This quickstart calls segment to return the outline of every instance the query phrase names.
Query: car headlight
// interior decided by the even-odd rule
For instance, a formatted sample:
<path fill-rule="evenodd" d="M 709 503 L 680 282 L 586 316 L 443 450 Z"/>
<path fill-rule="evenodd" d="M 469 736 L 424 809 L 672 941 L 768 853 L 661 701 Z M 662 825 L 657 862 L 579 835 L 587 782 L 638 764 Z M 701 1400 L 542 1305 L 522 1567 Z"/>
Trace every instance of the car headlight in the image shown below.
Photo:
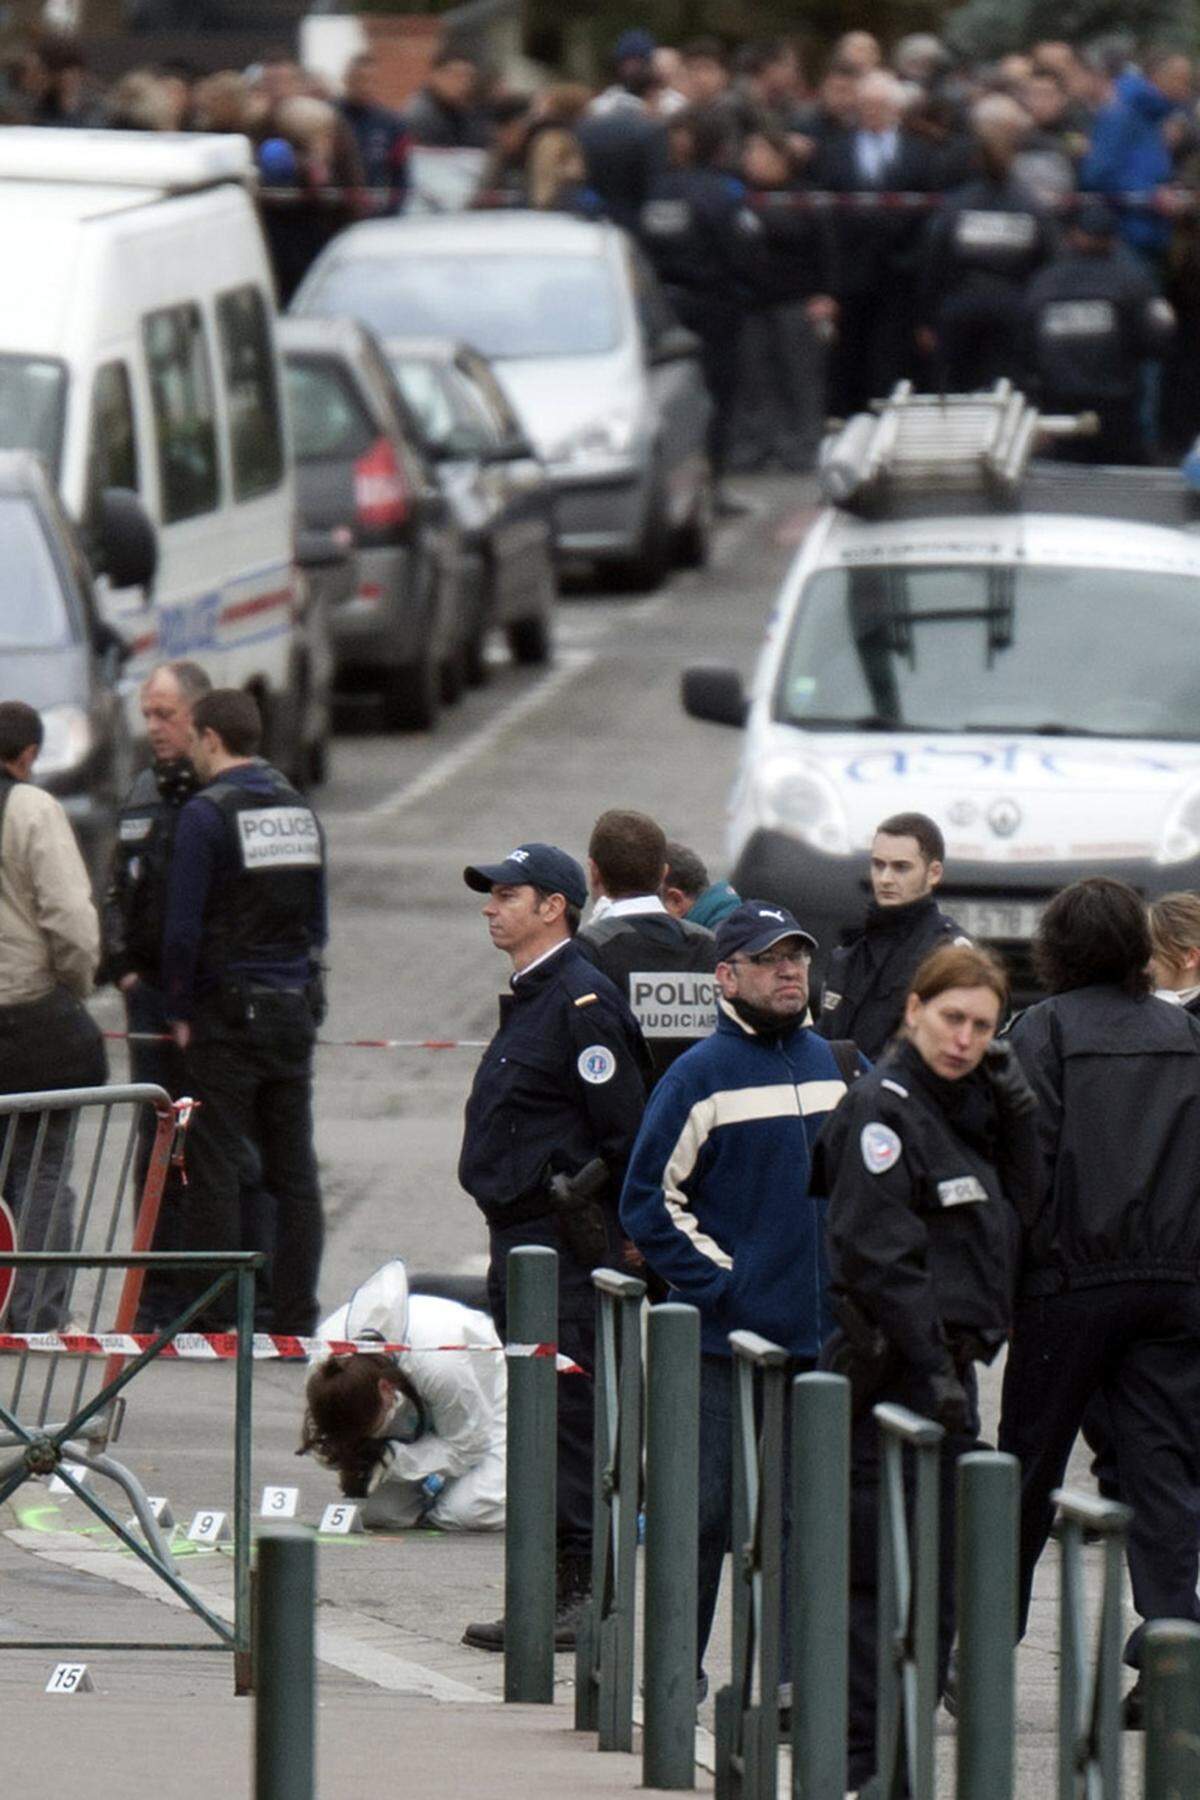
<path fill-rule="evenodd" d="M 763 824 L 768 828 L 779 829 L 828 854 L 847 854 L 851 848 L 845 810 L 835 789 L 825 776 L 812 766 L 789 760 L 779 760 L 765 765 L 757 782 Z"/>
<path fill-rule="evenodd" d="M 35 765 L 35 774 L 42 777 L 67 773 L 84 761 L 94 746 L 94 734 L 88 714 L 76 706 L 60 705 L 47 708 L 41 714 L 44 730 L 44 740 Z"/>
<path fill-rule="evenodd" d="M 626 456 L 632 450 L 637 434 L 637 421 L 633 414 L 623 411 L 616 411 L 601 418 L 590 420 L 567 435 L 552 446 L 549 456 L 551 462 L 587 461 L 591 459 Z"/>
<path fill-rule="evenodd" d="M 1155 860 L 1161 864 L 1172 864 L 1192 860 L 1200 855 L 1200 788 L 1194 788 L 1187 791 L 1172 809 L 1165 824 Z"/>

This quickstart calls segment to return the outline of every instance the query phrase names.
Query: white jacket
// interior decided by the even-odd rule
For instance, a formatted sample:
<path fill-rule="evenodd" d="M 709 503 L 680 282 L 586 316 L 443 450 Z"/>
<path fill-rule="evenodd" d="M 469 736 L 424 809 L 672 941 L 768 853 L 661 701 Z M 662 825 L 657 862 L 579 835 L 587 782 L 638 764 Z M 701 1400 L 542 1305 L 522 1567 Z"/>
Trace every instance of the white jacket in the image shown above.
<path fill-rule="evenodd" d="M 318 1327 L 319 1337 L 352 1340 L 377 1331 L 385 1340 L 414 1346 L 396 1359 L 420 1397 L 426 1414 L 426 1431 L 412 1443 L 392 1442 L 363 1511 L 364 1525 L 378 1529 L 398 1529 L 421 1522 L 449 1530 L 502 1530 L 505 1511 L 506 1363 L 493 1323 L 487 1315 L 445 1298 L 409 1294 L 405 1264 L 398 1259 L 385 1264 L 356 1289 L 349 1301 Z M 432 1474 L 446 1482 L 431 1506 L 420 1484 Z M 470 1349 L 442 1350 L 442 1345 L 465 1345 Z"/>

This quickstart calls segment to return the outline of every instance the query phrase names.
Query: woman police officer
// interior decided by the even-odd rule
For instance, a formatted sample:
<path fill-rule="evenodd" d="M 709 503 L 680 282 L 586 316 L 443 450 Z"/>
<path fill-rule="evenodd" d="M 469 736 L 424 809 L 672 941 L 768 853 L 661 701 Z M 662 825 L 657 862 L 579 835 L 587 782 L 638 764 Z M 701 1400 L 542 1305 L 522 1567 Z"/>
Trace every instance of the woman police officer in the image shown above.
<path fill-rule="evenodd" d="M 978 1423 L 974 1361 L 990 1362 L 1009 1334 L 1022 1218 L 1033 1214 L 1036 1159 L 1031 1116 L 1037 1104 L 1007 1046 L 993 1042 L 1009 993 L 1004 969 L 990 952 L 960 942 L 936 949 L 920 964 L 906 1000 L 902 1030 L 879 1064 L 851 1087 L 817 1144 L 818 1172 L 830 1200 L 827 1230 L 833 1303 L 840 1327 L 826 1344 L 821 1363 L 849 1375 L 853 1387 L 848 1777 L 858 1790 L 875 1771 L 878 1442 L 871 1406 L 885 1400 L 938 1420 L 945 1427 L 940 1470 L 941 1530 L 938 1690 L 942 1691 L 954 1628 L 953 1543 L 955 1460 L 975 1446 Z"/>

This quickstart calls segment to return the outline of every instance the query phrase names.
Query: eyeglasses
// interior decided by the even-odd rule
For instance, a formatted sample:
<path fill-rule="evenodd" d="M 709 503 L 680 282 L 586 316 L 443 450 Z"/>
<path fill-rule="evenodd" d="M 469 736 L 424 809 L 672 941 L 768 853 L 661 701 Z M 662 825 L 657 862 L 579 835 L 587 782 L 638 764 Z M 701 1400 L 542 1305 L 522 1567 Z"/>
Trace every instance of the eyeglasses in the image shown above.
<path fill-rule="evenodd" d="M 772 948 L 757 954 L 729 959 L 734 963 L 748 963 L 760 968 L 773 968 L 787 963 L 796 964 L 806 967 L 811 964 L 811 952 L 806 949 L 793 950 Z"/>

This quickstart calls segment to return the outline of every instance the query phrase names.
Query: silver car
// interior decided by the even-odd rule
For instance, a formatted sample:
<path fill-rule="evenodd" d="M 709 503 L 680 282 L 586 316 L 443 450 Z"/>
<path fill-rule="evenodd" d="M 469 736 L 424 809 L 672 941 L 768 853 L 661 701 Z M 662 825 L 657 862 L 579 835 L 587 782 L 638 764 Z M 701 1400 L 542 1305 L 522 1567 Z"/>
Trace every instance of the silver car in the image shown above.
<path fill-rule="evenodd" d="M 478 213 L 373 221 L 343 231 L 319 256 L 291 306 L 294 313 L 356 316 L 386 339 L 435 336 L 469 343 L 491 360 L 553 481 L 560 552 L 604 565 L 623 585 L 654 586 L 674 563 L 698 567 L 708 558 L 714 485 L 704 443 L 711 407 L 697 359 L 698 341 L 676 322 L 651 270 L 632 241 L 613 225 L 531 212 Z"/>

